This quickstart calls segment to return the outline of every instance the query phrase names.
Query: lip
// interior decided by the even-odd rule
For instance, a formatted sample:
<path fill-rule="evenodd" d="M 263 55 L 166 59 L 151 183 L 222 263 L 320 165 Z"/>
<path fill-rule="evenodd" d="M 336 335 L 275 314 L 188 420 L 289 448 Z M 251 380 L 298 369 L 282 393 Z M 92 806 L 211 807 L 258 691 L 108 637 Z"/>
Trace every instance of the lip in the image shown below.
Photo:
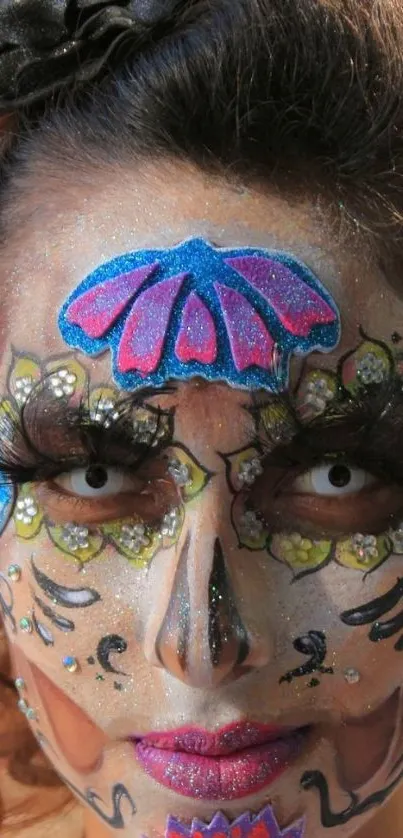
<path fill-rule="evenodd" d="M 291 728 L 267 726 L 251 722 L 230 724 L 214 733 L 198 728 L 190 727 L 164 732 L 153 732 L 141 737 L 132 737 L 136 757 L 143 768 L 156 782 L 184 796 L 206 800 L 232 800 L 253 794 L 270 785 L 282 774 L 299 755 L 306 742 L 309 728 Z"/>

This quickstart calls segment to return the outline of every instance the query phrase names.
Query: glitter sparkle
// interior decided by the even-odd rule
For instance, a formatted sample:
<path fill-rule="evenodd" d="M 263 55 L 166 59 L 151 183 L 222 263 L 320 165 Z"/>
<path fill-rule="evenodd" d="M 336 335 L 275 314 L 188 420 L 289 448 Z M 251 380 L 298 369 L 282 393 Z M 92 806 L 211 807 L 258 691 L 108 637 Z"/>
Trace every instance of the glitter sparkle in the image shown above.
<path fill-rule="evenodd" d="M 168 817 L 165 838 L 303 838 L 305 831 L 305 821 L 301 819 L 291 826 L 281 830 L 274 815 L 273 808 L 269 805 L 263 809 L 261 813 L 254 817 L 249 813 L 244 814 L 231 822 L 220 812 L 214 816 L 209 825 L 195 818 L 188 827 L 172 816 Z"/>

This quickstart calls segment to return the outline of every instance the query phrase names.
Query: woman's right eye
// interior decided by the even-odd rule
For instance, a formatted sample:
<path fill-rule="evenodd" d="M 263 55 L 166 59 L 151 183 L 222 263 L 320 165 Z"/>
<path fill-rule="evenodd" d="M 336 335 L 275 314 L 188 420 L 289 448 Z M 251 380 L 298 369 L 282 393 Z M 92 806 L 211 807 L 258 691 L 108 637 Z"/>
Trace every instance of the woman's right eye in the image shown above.
<path fill-rule="evenodd" d="M 371 473 L 363 469 L 342 463 L 322 464 L 307 471 L 295 478 L 288 492 L 293 493 L 319 495 L 337 498 L 344 495 L 353 495 L 374 484 L 377 480 Z"/>
<path fill-rule="evenodd" d="M 53 478 L 53 484 L 67 494 L 94 500 L 124 493 L 141 491 L 143 482 L 120 467 L 95 464 L 84 468 L 77 468 Z"/>

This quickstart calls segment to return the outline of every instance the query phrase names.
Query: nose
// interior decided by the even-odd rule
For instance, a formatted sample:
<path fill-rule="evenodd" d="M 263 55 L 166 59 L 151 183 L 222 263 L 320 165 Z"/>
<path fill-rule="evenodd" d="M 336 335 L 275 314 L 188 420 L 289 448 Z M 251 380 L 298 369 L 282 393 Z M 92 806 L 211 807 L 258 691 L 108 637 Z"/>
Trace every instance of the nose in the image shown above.
<path fill-rule="evenodd" d="M 205 524 L 202 533 L 194 526 L 184 536 L 177 550 L 177 564 L 163 618 L 159 624 L 153 621 L 153 634 L 146 643 L 146 654 L 151 662 L 166 669 L 173 676 L 194 687 L 212 688 L 237 679 L 268 662 L 271 656 L 272 648 L 270 638 L 258 640 L 248 628 L 239 608 L 223 546 L 218 536 L 214 535 L 206 542 Z"/>

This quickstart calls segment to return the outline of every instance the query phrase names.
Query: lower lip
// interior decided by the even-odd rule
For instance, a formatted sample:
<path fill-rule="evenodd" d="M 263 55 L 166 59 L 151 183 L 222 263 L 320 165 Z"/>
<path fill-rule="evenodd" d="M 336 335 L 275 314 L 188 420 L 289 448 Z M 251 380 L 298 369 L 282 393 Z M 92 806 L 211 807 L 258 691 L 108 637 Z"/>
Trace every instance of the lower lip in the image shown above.
<path fill-rule="evenodd" d="M 301 752 L 307 737 L 307 730 L 299 730 L 285 737 L 236 752 L 229 755 L 214 757 L 180 751 L 175 751 L 154 747 L 144 739 L 135 743 L 135 755 L 146 772 L 158 783 L 184 796 L 204 800 L 233 800 L 253 794 L 270 785 L 280 777 Z"/>

